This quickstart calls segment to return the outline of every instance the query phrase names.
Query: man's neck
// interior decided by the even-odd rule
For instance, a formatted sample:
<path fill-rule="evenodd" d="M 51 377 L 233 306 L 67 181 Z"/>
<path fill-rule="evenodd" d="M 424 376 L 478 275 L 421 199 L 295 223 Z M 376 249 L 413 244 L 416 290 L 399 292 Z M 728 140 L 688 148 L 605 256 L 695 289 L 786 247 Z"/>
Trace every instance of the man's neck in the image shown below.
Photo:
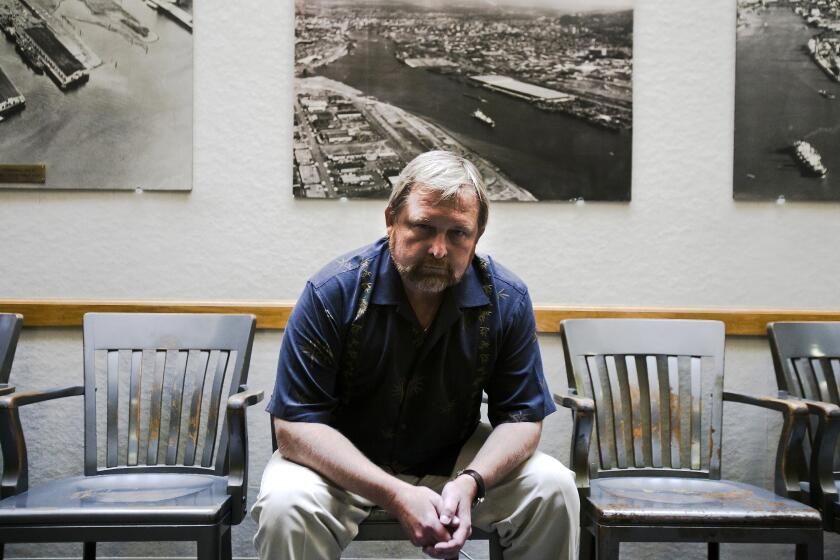
<path fill-rule="evenodd" d="M 428 329 L 434 320 L 443 299 L 443 292 L 437 293 L 431 293 L 413 289 L 404 284 L 405 291 L 410 304 L 420 325 L 424 330 Z"/>

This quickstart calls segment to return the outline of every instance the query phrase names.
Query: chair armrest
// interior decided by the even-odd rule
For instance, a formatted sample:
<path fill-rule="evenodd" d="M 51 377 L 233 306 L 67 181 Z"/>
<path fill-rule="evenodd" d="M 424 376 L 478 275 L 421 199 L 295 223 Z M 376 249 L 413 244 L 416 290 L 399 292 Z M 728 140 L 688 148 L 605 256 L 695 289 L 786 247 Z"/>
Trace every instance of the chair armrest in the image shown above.
<path fill-rule="evenodd" d="M 13 393 L 16 389 L 16 387 L 14 386 L 4 385 L 0 385 L 0 396 L 9 394 Z"/>
<path fill-rule="evenodd" d="M 248 390 L 229 396 L 227 403 L 227 421 L 229 433 L 229 449 L 228 453 L 229 465 L 227 493 L 231 496 L 232 503 L 231 524 L 239 524 L 246 514 L 247 488 L 248 450 L 246 412 L 249 406 L 259 403 L 265 397 L 262 390 Z"/>
<path fill-rule="evenodd" d="M 84 394 L 84 386 L 70 386 L 68 387 L 54 388 L 43 390 L 20 392 L 14 392 L 6 395 L 0 396 L 0 409 L 7 409 L 70 396 L 78 396 Z"/>
<path fill-rule="evenodd" d="M 582 498 L 589 495 L 590 485 L 590 476 L 588 460 L 595 408 L 593 399 L 572 395 L 554 394 L 554 401 L 561 406 L 571 409 L 573 413 L 573 427 L 570 463 L 575 474 L 576 485 Z"/>
<path fill-rule="evenodd" d="M 19 407 L 30 404 L 71 396 L 84 395 L 84 386 L 73 386 L 36 391 L 30 391 L 18 393 L 13 392 L 0 396 L 0 444 L 2 448 L 3 462 L 3 472 L 0 484 L 0 497 L 4 498 L 10 496 L 15 495 L 28 489 L 28 459 L 25 439 L 19 415 Z"/>
<path fill-rule="evenodd" d="M 802 496 L 794 453 L 800 448 L 805 433 L 808 414 L 808 407 L 802 402 L 788 397 L 754 396 L 736 392 L 723 391 L 723 400 L 756 406 L 781 412 L 783 416 L 783 424 L 779 439 L 776 456 L 774 490 L 780 496 L 789 497 L 802 501 L 807 501 L 807 496 Z"/>

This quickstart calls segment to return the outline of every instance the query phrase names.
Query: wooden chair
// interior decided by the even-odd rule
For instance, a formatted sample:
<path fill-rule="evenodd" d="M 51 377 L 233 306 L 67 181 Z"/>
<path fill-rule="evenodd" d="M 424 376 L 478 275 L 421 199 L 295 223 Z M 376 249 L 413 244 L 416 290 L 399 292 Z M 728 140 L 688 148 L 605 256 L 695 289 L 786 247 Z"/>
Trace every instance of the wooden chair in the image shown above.
<path fill-rule="evenodd" d="M 246 407 L 261 401 L 263 392 L 245 390 L 256 319 L 250 315 L 127 314 L 86 314 L 84 318 L 84 386 L 15 393 L 0 397 L 0 436 L 4 453 L 3 499 L 0 503 L 0 542 L 84 542 L 84 559 L 95 559 L 96 541 L 196 541 L 199 559 L 231 558 L 230 527 L 240 522 L 245 514 L 247 487 L 247 458 Z M 29 489 L 26 447 L 19 416 L 19 407 L 72 395 L 84 395 L 84 475 L 46 482 Z"/>
<path fill-rule="evenodd" d="M 838 457 L 838 436 L 840 432 L 840 346 L 840 322 L 783 322 L 768 324 L 768 333 L 778 386 L 780 390 L 794 397 L 803 399 L 811 413 L 813 421 L 809 426 L 808 435 L 797 461 L 800 484 L 803 490 L 802 501 L 822 510 L 824 529 L 840 533 L 840 471 L 835 470 L 835 462 Z"/>
<path fill-rule="evenodd" d="M 713 321 L 597 319 L 562 321 L 561 328 L 570 394 L 554 396 L 558 403 L 574 411 L 572 463 L 581 497 L 581 558 L 617 559 L 621 542 L 708 542 L 708 557 L 718 559 L 720 542 L 796 543 L 797 558 L 822 559 L 822 532 L 818 511 L 786 497 L 800 491 L 789 461 L 791 448 L 803 438 L 807 410 L 804 404 L 771 397 L 752 397 L 723 390 L 724 324 Z M 775 494 L 761 488 L 720 478 L 722 401 L 747 403 L 782 412 L 784 421 L 776 458 Z M 593 423 L 596 437 L 594 448 L 589 449 Z"/>
<path fill-rule="evenodd" d="M 402 541 L 408 539 L 399 522 L 394 516 L 379 507 L 374 507 L 368 517 L 359 525 L 359 531 L 354 540 L 359 541 Z M 489 560 L 503 560 L 503 551 L 496 532 L 486 532 L 474 527 L 470 540 L 489 540 Z M 276 434 L 274 427 L 274 417 L 271 416 L 270 421 L 272 449 L 276 452 L 278 448 Z"/>
<path fill-rule="evenodd" d="M 14 392 L 14 387 L 9 385 L 9 379 L 12 365 L 23 320 L 23 316 L 19 314 L 11 314 L 5 313 L 0 315 L 0 396 Z"/>

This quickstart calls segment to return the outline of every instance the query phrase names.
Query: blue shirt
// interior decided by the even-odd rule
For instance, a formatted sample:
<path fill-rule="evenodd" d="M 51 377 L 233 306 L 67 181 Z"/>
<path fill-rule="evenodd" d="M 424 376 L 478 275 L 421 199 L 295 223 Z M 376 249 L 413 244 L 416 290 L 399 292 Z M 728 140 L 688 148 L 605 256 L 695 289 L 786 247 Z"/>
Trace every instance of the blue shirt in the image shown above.
<path fill-rule="evenodd" d="M 479 422 L 482 391 L 488 394 L 488 417 L 494 426 L 505 422 L 538 421 L 556 410 L 544 380 L 531 300 L 523 282 L 489 257 L 476 255 L 460 283 L 445 290 L 438 313 L 426 333 L 420 327 L 391 258 L 386 238 L 334 260 L 309 280 L 290 317 L 282 341 L 275 387 L 267 411 L 284 420 L 325 423 L 336 428 L 373 462 L 396 473 L 449 475 L 460 449 Z"/>

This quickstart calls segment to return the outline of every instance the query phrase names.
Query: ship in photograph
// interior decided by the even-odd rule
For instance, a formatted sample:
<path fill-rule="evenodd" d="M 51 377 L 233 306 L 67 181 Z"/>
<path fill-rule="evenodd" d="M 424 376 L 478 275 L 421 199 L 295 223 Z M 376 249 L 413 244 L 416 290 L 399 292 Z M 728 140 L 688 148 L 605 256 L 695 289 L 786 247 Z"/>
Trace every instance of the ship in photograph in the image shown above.
<path fill-rule="evenodd" d="M 493 128 L 496 126 L 495 121 L 479 109 L 478 108 L 470 114 L 481 122 Z"/>
<path fill-rule="evenodd" d="M 795 158 L 806 172 L 818 177 L 825 177 L 829 171 L 822 162 L 822 158 L 815 148 L 809 142 L 802 140 L 798 140 L 793 143 L 793 149 Z"/>

